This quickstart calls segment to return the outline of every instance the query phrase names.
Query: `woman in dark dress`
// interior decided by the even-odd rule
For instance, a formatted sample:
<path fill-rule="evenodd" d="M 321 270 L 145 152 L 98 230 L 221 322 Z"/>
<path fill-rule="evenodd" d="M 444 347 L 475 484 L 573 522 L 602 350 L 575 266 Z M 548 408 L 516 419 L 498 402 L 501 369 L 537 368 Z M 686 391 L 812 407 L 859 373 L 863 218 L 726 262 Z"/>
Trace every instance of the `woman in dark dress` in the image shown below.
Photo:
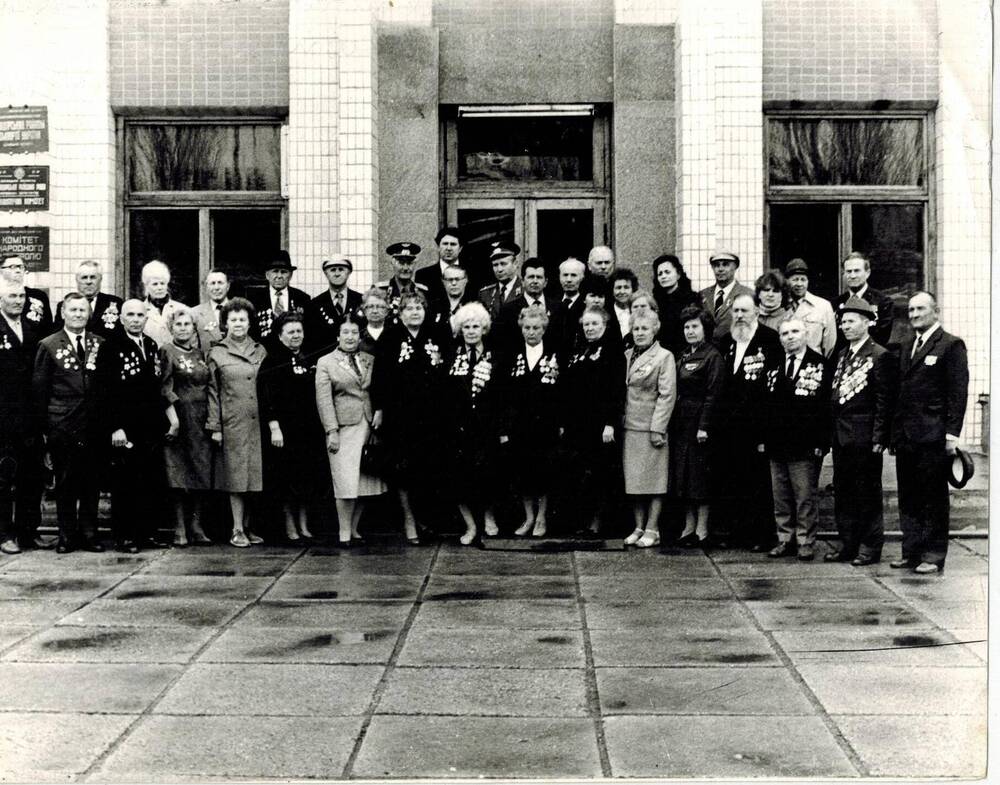
<path fill-rule="evenodd" d="M 399 304 L 400 323 L 386 329 L 380 340 L 374 366 L 371 396 L 375 411 L 373 426 L 383 439 L 387 455 L 387 479 L 396 487 L 403 511 L 406 538 L 412 545 L 420 544 L 411 498 L 412 490 L 433 493 L 440 485 L 440 471 L 442 456 L 441 436 L 443 380 L 448 368 L 446 336 L 426 323 L 428 301 L 421 291 L 402 293 Z"/>
<path fill-rule="evenodd" d="M 363 296 L 362 307 L 364 318 L 360 333 L 358 351 L 375 356 L 379 342 L 386 329 L 386 320 L 389 313 L 389 307 L 386 295 L 383 291 L 377 288 L 372 288 Z"/>
<path fill-rule="evenodd" d="M 690 305 L 699 303 L 698 294 L 692 290 L 692 285 L 678 257 L 671 254 L 665 254 L 656 258 L 653 263 L 653 293 L 658 305 L 661 328 L 658 337 L 659 343 L 678 357 L 683 353 L 687 345 L 684 339 L 681 312 Z"/>
<path fill-rule="evenodd" d="M 483 508 L 484 533 L 490 537 L 498 534 L 494 508 L 497 494 L 496 461 L 498 439 L 496 410 L 499 402 L 499 379 L 495 354 L 483 343 L 491 324 L 490 315 L 482 304 L 475 302 L 461 306 L 453 318 L 459 334 L 459 342 L 446 376 L 447 411 L 452 429 L 450 479 L 466 529 L 459 539 L 462 545 L 471 545 L 477 539 L 478 529 L 473 507 Z"/>
<path fill-rule="evenodd" d="M 329 485 L 324 430 L 318 414 L 315 393 L 315 364 L 301 351 L 304 339 L 303 315 L 297 311 L 289 311 L 280 315 L 273 326 L 279 341 L 265 358 L 258 375 L 258 381 L 262 420 L 267 424 L 269 435 L 264 452 L 265 486 L 271 495 L 282 502 L 287 540 L 294 542 L 313 539 L 308 524 L 308 505 L 324 494 Z"/>
<path fill-rule="evenodd" d="M 589 531 L 594 534 L 599 533 L 604 509 L 607 505 L 611 489 L 618 486 L 617 454 L 625 399 L 625 361 L 619 334 L 608 329 L 609 317 L 607 311 L 599 306 L 587 306 L 580 320 L 584 339 L 569 360 L 561 381 L 562 397 L 562 442 L 575 457 L 574 473 L 580 482 L 577 497 L 581 514 L 590 522 Z"/>
<path fill-rule="evenodd" d="M 706 336 L 713 335 L 714 321 L 711 316 L 696 304 L 683 310 L 681 317 L 687 348 L 677 360 L 677 400 L 670 426 L 672 450 L 671 485 L 677 498 L 685 505 L 685 526 L 678 543 L 687 547 L 704 546 L 708 536 L 709 501 L 711 487 L 709 441 L 711 436 L 714 411 L 724 380 L 724 360 Z"/>
<path fill-rule="evenodd" d="M 504 365 L 501 375 L 503 383 L 500 419 L 500 440 L 511 468 L 512 483 L 523 504 L 525 520 L 515 531 L 515 535 L 541 537 L 547 534 L 548 493 L 551 481 L 552 460 L 559 436 L 559 367 L 556 345 L 543 339 L 550 320 L 543 306 L 534 305 L 522 309 L 518 317 L 522 339 Z"/>

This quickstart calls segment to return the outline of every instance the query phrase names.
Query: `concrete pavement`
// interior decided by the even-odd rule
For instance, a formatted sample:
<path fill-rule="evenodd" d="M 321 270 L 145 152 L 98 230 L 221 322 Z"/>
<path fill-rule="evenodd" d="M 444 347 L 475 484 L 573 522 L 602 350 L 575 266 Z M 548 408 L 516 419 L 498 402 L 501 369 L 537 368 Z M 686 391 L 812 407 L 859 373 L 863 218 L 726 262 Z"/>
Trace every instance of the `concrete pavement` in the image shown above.
<path fill-rule="evenodd" d="M 211 781 L 215 779 L 726 777 L 981 777 L 985 767 L 986 637 L 986 540 L 953 541 L 944 577 L 920 578 L 888 569 L 899 543 L 889 543 L 882 565 L 868 568 L 771 558 L 735 550 L 706 555 L 693 551 L 537 553 L 474 550 L 451 545 L 411 548 L 392 543 L 345 552 L 325 547 L 232 549 L 226 546 L 125 555 L 36 552 L 0 559 L 0 776 L 6 781 Z"/>

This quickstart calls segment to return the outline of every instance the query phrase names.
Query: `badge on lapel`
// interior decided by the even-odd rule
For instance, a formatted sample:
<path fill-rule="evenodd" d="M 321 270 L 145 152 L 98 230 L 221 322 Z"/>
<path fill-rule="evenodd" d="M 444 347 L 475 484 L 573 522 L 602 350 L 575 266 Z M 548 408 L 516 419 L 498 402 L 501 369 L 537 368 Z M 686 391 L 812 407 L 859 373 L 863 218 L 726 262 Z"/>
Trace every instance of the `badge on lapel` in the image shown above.
<path fill-rule="evenodd" d="M 927 355 L 924 359 L 924 364 L 928 366 L 932 366 L 937 363 L 938 357 L 934 355 Z"/>

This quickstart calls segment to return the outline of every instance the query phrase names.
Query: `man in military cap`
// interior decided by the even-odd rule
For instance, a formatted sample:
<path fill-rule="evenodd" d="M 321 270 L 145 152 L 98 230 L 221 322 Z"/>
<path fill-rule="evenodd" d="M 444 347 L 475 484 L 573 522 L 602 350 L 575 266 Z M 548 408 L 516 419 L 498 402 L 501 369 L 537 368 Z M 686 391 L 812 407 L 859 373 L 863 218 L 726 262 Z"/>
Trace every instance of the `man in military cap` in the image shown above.
<path fill-rule="evenodd" d="M 836 342 L 836 320 L 830 302 L 808 291 L 809 275 L 808 265 L 802 258 L 794 258 L 785 266 L 785 273 L 792 296 L 792 308 L 794 316 L 804 322 L 806 329 L 806 342 L 808 347 L 828 358 L 833 352 Z"/>
<path fill-rule="evenodd" d="M 429 298 L 428 287 L 424 284 L 418 283 L 414 277 L 415 265 L 422 247 L 412 242 L 398 242 L 388 246 L 385 251 L 392 259 L 394 274 L 388 279 L 376 282 L 375 286 L 383 290 L 386 294 L 389 307 L 389 315 L 386 321 L 391 325 L 398 324 L 399 306 L 400 297 L 404 292 L 413 291 L 421 291 Z M 428 313 L 428 318 L 432 321 L 432 314 Z M 430 311 L 434 311 L 432 302 Z"/>
<path fill-rule="evenodd" d="M 868 281 L 871 274 L 870 262 L 864 254 L 852 251 L 844 260 L 842 264 L 843 278 L 848 290 L 840 294 L 836 302 L 838 307 L 845 303 L 851 297 L 858 297 L 869 303 L 875 308 L 877 316 L 869 331 L 870 337 L 881 346 L 888 348 L 893 328 L 894 316 L 894 304 L 890 296 L 869 286 Z M 842 330 L 838 330 L 837 349 L 843 348 L 848 342 Z"/>
<path fill-rule="evenodd" d="M 736 280 L 736 271 L 740 265 L 740 259 L 735 253 L 728 251 L 718 251 L 710 256 L 709 261 L 716 279 L 715 285 L 704 288 L 699 292 L 703 308 L 714 316 L 715 326 L 712 339 L 718 346 L 730 334 L 732 321 L 732 303 L 739 295 L 754 295 L 753 289 L 745 286 Z"/>
<path fill-rule="evenodd" d="M 328 291 L 318 295 L 309 302 L 305 312 L 305 336 L 307 353 L 317 358 L 333 350 L 337 346 L 340 327 L 349 314 L 351 319 L 360 323 L 363 319 L 361 293 L 348 287 L 348 279 L 353 270 L 353 262 L 344 255 L 335 254 L 322 262 L 322 270 L 328 281 Z"/>
<path fill-rule="evenodd" d="M 466 271 L 468 279 L 468 271 L 463 264 L 460 256 L 462 248 L 459 229 L 455 227 L 443 227 L 435 237 L 439 258 L 437 263 L 417 270 L 414 275 L 415 281 L 427 287 L 428 297 L 436 306 L 438 310 L 443 310 L 443 304 L 446 297 L 446 290 L 443 279 L 447 271 L 451 268 L 457 267 Z"/>
<path fill-rule="evenodd" d="M 855 566 L 864 566 L 879 562 L 884 541 L 882 483 L 882 454 L 888 443 L 891 412 L 892 369 L 891 355 L 870 337 L 870 330 L 878 316 L 875 308 L 865 300 L 853 295 L 839 307 L 840 323 L 847 343 L 836 355 L 830 400 L 832 418 L 831 441 L 833 454 L 835 515 L 841 545 L 839 549 L 824 555 L 824 561 L 849 561 Z"/>
<path fill-rule="evenodd" d="M 511 302 L 522 295 L 523 287 L 520 275 L 520 265 L 517 259 L 521 249 L 516 243 L 498 241 L 491 244 L 490 260 L 497 282 L 479 289 L 479 299 L 490 313 L 492 319 L 496 320 L 503 306 Z"/>
<path fill-rule="evenodd" d="M 247 298 L 254 305 L 256 312 L 256 319 L 251 325 L 251 335 L 270 349 L 277 344 L 278 338 L 272 328 L 274 320 L 283 313 L 296 310 L 303 313 L 311 298 L 306 292 L 290 286 L 290 281 L 294 272 L 297 268 L 291 264 L 290 256 L 286 250 L 277 250 L 265 266 L 265 277 L 269 283 L 265 291 L 254 290 L 248 291 Z"/>

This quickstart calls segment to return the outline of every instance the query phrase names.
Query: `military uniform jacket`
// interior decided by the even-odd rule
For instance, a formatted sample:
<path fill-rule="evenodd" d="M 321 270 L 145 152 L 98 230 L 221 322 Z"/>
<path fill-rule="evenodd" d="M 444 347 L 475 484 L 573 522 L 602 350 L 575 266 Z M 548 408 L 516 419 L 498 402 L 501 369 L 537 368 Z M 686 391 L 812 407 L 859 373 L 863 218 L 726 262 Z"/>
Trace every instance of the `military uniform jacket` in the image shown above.
<path fill-rule="evenodd" d="M 891 355 L 869 337 L 851 357 L 849 345 L 840 351 L 831 367 L 833 374 L 830 398 L 832 423 L 832 445 L 839 447 L 870 447 L 875 444 L 888 446 L 892 392 L 893 365 Z"/>
<path fill-rule="evenodd" d="M 81 362 L 66 332 L 62 330 L 40 341 L 35 358 L 32 382 L 34 401 L 44 432 L 52 439 L 67 440 L 99 437 L 100 425 L 98 418 L 100 382 L 99 365 L 103 360 L 105 339 L 90 332 L 84 334 L 85 357 Z"/>
<path fill-rule="evenodd" d="M 702 306 L 709 314 L 713 314 L 716 323 L 712 338 L 721 351 L 723 339 L 730 334 L 732 318 L 732 304 L 739 295 L 754 295 L 754 291 L 737 281 L 725 298 L 719 312 L 715 314 L 715 284 L 699 291 Z"/>
<path fill-rule="evenodd" d="M 766 408 L 767 424 L 762 441 L 769 457 L 775 460 L 800 460 L 813 457 L 813 451 L 817 449 L 825 451 L 830 443 L 827 419 L 831 375 L 821 354 L 807 347 L 793 380 L 786 377 L 787 356 L 783 352 L 772 356 L 765 371 Z"/>
<path fill-rule="evenodd" d="M 5 317 L 0 314 L 0 442 L 15 441 L 40 432 L 40 428 L 37 413 L 32 405 L 31 385 L 34 360 L 40 335 L 35 326 L 22 315 L 19 319 L 23 340 L 19 339 Z"/>
<path fill-rule="evenodd" d="M 772 330 L 758 323 L 756 331 L 748 345 L 739 366 L 733 370 L 736 354 L 736 343 L 730 334 L 725 337 L 720 347 L 724 362 L 724 380 L 716 411 L 718 430 L 729 439 L 749 444 L 763 443 L 765 388 L 765 370 L 775 357 L 784 356 L 777 334 Z"/>
<path fill-rule="evenodd" d="M 523 294 L 523 288 L 521 278 L 516 278 L 507 295 L 503 297 L 501 284 L 495 283 L 484 287 L 479 290 L 478 298 L 486 308 L 493 320 L 497 319 L 503 306 L 515 300 Z"/>
<path fill-rule="evenodd" d="M 121 325 L 120 320 L 121 309 L 123 304 L 123 299 L 100 291 L 95 297 L 92 307 L 91 316 L 86 328 L 88 332 L 93 332 L 106 338 L 123 333 L 124 329 Z M 56 314 L 53 330 L 62 330 L 64 326 L 61 303 Z"/>
<path fill-rule="evenodd" d="M 876 320 L 870 327 L 869 335 L 875 342 L 883 347 L 888 348 L 893 328 L 894 312 L 894 304 L 892 298 L 880 291 L 872 289 L 869 285 L 859 297 L 875 307 L 877 314 Z M 839 294 L 834 304 L 835 311 L 839 314 L 839 308 L 854 294 L 849 290 Z M 838 351 L 848 344 L 838 325 L 837 336 L 837 347 Z"/>
<path fill-rule="evenodd" d="M 966 347 L 963 341 L 938 327 L 911 360 L 915 336 L 901 346 L 899 361 L 899 391 L 892 427 L 893 444 L 897 446 L 908 444 L 944 444 L 946 434 L 960 435 L 966 410 L 969 378 Z"/>
<path fill-rule="evenodd" d="M 277 337 L 273 330 L 274 316 L 271 299 L 271 288 L 268 286 L 261 289 L 253 289 L 247 292 L 247 298 L 254 306 L 256 313 L 255 318 L 251 320 L 250 335 L 266 347 L 277 343 Z M 287 297 L 286 310 L 298 310 L 304 314 L 311 299 L 307 293 L 289 285 L 285 290 Z"/>
<path fill-rule="evenodd" d="M 166 433 L 168 425 L 165 411 L 168 404 L 161 391 L 161 358 L 155 340 L 146 335 L 142 336 L 143 352 L 128 335 L 121 335 L 107 341 L 102 349 L 106 354 L 103 372 L 105 382 L 102 386 L 102 406 L 103 430 L 108 439 L 115 430 L 123 429 L 129 441 L 136 445 L 149 445 L 157 443 Z"/>
<path fill-rule="evenodd" d="M 42 290 L 30 287 L 25 287 L 25 294 L 26 298 L 23 317 L 34 325 L 38 334 L 42 336 L 48 336 L 53 330 L 53 316 L 49 301 L 48 295 Z"/>
<path fill-rule="evenodd" d="M 375 287 L 380 289 L 386 294 L 388 306 L 388 315 L 386 319 L 386 326 L 395 326 L 400 325 L 399 316 L 400 299 L 404 289 L 394 275 L 391 279 L 376 282 Z M 431 317 L 435 310 L 435 304 L 430 298 L 427 286 L 413 280 L 412 287 L 406 287 L 404 291 L 421 291 L 428 299 L 428 307 L 425 322 L 434 321 Z"/>
<path fill-rule="evenodd" d="M 310 357 L 318 358 L 334 350 L 337 346 L 339 338 L 339 329 L 347 314 L 362 327 L 364 323 L 364 315 L 362 309 L 362 294 L 346 287 L 345 292 L 345 302 L 343 308 L 334 305 L 332 292 L 328 290 L 313 298 L 305 308 L 305 350 Z"/>

